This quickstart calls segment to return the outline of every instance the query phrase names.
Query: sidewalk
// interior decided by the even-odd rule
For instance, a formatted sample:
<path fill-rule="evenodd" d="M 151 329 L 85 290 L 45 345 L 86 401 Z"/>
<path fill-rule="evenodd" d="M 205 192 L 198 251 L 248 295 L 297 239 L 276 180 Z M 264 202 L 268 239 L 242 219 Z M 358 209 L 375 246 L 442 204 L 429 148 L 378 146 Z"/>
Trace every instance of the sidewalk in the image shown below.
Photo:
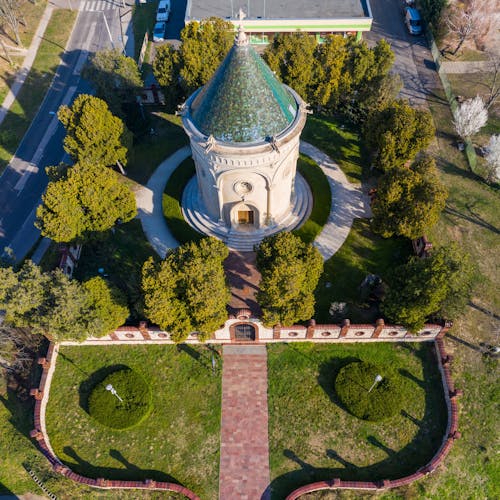
<path fill-rule="evenodd" d="M 270 482 L 268 432 L 267 377 L 267 352 L 265 346 L 250 345 L 246 346 L 224 345 L 223 350 L 221 441 L 219 485 L 219 500 L 245 499 L 250 500 L 268 500 L 270 496 L 269 487 Z"/>
<path fill-rule="evenodd" d="M 52 15 L 54 9 L 53 5 L 49 3 L 46 8 L 43 14 L 38 27 L 35 33 L 22 65 L 17 73 L 14 81 L 0 108 L 0 125 L 2 124 L 10 108 L 16 99 L 18 94 L 28 75 L 36 55 L 46 29 Z"/>

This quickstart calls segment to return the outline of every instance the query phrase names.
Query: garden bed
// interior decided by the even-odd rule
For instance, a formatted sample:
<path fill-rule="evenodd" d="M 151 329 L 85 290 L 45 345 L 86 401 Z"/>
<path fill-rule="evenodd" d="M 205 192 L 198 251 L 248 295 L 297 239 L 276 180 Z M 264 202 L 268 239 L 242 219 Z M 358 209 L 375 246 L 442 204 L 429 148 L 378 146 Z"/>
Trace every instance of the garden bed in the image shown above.
<path fill-rule="evenodd" d="M 218 489 L 221 384 L 219 371 L 213 373 L 211 363 L 211 351 L 203 346 L 151 346 L 64 346 L 60 349 L 46 413 L 47 429 L 51 444 L 57 456 L 75 472 L 88 477 L 130 480 L 149 479 L 179 483 L 194 491 L 202 498 L 216 498 Z M 151 414 L 135 427 L 124 430 L 113 430 L 96 422 L 85 410 L 88 393 L 94 385 L 95 380 L 116 366 L 127 366 L 141 374 L 151 386 L 153 397 L 153 408 Z"/>
<path fill-rule="evenodd" d="M 440 374 L 436 363 L 433 343 L 319 345 L 306 343 L 268 345 L 269 409 L 269 434 L 270 462 L 273 498 L 282 499 L 295 488 L 316 481 L 338 478 L 349 480 L 377 480 L 398 478 L 413 473 L 432 458 L 441 444 L 446 430 L 447 414 Z M 341 368 L 356 359 L 362 359 L 383 366 L 389 366 L 403 377 L 406 389 L 401 412 L 383 422 L 367 422 L 352 416 L 339 405 L 334 389 L 335 376 Z"/>

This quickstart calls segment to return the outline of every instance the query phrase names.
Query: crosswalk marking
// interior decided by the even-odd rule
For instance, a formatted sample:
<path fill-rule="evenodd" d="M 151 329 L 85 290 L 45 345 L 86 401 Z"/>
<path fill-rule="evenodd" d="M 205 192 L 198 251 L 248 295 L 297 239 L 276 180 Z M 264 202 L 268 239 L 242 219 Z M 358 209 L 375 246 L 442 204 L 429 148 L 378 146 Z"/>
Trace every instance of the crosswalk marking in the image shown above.
<path fill-rule="evenodd" d="M 80 2 L 79 9 L 81 11 L 91 12 L 94 11 L 101 11 L 117 9 L 123 6 L 123 0 L 84 0 Z"/>

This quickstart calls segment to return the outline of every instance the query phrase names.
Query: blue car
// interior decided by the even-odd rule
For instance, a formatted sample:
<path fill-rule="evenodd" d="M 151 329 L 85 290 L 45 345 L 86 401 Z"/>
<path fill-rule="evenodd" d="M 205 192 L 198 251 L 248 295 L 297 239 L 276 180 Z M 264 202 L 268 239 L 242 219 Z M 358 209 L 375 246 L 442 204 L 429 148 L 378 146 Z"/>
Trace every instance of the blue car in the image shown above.
<path fill-rule="evenodd" d="M 154 27 L 153 32 L 153 42 L 161 42 L 165 40 L 165 36 L 166 24 L 165 22 L 157 22 Z"/>

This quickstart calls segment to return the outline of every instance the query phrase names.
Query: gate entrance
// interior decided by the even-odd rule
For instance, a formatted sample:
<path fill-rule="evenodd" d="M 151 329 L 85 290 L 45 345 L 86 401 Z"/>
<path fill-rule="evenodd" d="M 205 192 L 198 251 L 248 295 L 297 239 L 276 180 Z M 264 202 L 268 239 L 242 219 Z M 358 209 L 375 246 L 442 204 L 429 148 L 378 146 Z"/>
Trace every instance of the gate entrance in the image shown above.
<path fill-rule="evenodd" d="M 235 338 L 236 341 L 255 341 L 256 337 L 255 327 L 250 324 L 239 324 L 234 326 Z"/>

